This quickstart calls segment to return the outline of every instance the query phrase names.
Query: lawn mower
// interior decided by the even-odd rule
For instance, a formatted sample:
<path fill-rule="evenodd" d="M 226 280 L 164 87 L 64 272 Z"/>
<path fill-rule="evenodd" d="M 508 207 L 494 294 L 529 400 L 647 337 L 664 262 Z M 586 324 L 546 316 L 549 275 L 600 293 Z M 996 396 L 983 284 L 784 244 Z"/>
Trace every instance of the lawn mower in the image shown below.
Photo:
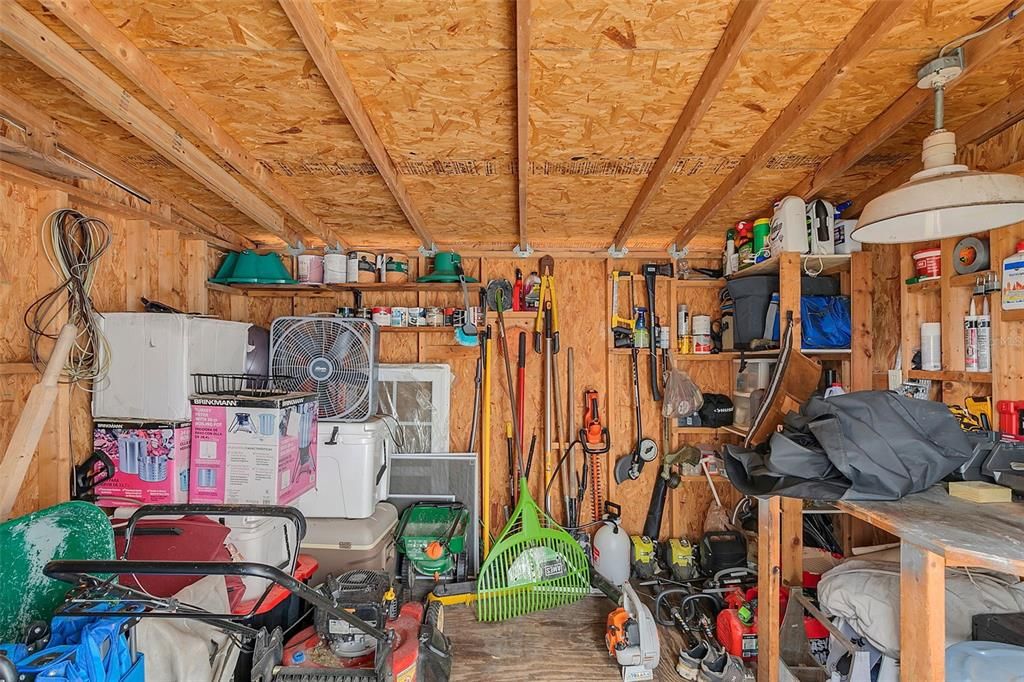
<path fill-rule="evenodd" d="M 467 555 L 465 549 L 466 534 L 469 523 L 469 512 L 462 503 L 417 502 L 406 509 L 395 532 L 397 549 L 402 558 L 403 567 L 400 572 L 410 590 L 414 587 L 417 576 L 426 576 L 436 583 L 446 578 L 461 582 L 467 579 Z"/>

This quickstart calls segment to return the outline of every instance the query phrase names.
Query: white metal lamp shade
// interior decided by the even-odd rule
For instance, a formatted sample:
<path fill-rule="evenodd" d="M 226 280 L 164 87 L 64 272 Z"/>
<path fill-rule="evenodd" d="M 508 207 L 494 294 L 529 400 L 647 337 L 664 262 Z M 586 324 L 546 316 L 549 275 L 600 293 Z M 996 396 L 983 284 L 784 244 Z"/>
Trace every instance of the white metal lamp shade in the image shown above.
<path fill-rule="evenodd" d="M 954 164 L 955 140 L 953 133 L 938 129 L 925 140 L 923 156 L 925 169 L 914 175 L 909 181 L 869 202 L 862 212 L 852 238 L 865 243 L 909 243 L 972 234 L 1024 221 L 1024 177 L 1006 174 L 973 172 L 963 165 Z"/>

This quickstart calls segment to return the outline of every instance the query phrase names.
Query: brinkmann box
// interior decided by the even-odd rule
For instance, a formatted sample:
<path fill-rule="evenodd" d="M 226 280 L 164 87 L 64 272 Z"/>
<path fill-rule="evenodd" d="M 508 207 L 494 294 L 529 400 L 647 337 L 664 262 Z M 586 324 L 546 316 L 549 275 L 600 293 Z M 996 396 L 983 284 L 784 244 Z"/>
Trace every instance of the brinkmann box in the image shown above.
<path fill-rule="evenodd" d="M 283 393 L 264 397 L 192 395 L 192 470 L 190 478 L 189 501 L 195 503 L 262 504 L 287 504 L 316 485 L 316 451 L 317 401 L 312 393 Z"/>
<path fill-rule="evenodd" d="M 188 502 L 190 446 L 190 424 L 186 421 L 121 420 L 111 421 L 100 420 L 94 424 L 94 449 L 107 455 L 114 464 L 115 476 L 98 485 L 95 491 L 99 498 L 97 504 L 104 506 L 123 506 L 123 501 L 102 499 L 108 497 L 128 498 L 147 504 L 183 503 Z"/>

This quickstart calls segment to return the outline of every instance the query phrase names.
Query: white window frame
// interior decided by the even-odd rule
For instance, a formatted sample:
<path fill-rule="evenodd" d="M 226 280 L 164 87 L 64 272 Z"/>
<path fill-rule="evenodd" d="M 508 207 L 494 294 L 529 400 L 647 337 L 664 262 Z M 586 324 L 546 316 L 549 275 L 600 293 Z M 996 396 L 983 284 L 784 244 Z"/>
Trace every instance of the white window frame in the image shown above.
<path fill-rule="evenodd" d="M 430 425 L 431 433 L 431 453 L 449 453 L 449 436 L 451 388 L 453 377 L 452 369 L 446 364 L 380 364 L 378 370 L 378 381 L 381 400 L 386 392 L 393 403 L 394 385 L 401 382 L 429 383 L 431 387 L 431 403 L 433 407 L 432 418 Z M 394 415 L 400 426 L 415 426 L 421 422 L 403 420 L 401 415 Z"/>

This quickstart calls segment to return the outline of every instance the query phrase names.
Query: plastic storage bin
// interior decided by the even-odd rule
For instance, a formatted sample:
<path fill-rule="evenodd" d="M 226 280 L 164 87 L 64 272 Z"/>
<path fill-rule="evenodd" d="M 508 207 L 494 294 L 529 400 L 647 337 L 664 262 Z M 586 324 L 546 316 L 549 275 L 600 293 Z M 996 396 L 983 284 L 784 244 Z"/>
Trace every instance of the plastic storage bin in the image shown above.
<path fill-rule="evenodd" d="M 287 568 L 291 557 L 298 552 L 294 524 L 287 519 L 274 517 L 238 517 L 226 516 L 223 523 L 231 529 L 225 541 L 234 561 L 245 561 L 256 562 L 272 566 L 283 570 Z M 243 600 L 251 600 L 259 597 L 268 585 L 268 581 L 260 578 L 245 576 L 242 579 L 245 589 Z"/>
<path fill-rule="evenodd" d="M 365 423 L 347 423 L 322 421 L 318 423 L 318 456 L 319 464 L 315 489 L 304 495 L 295 505 L 308 518 L 340 518 L 359 519 L 369 517 L 375 513 L 375 505 L 388 497 L 390 477 L 389 459 L 396 449 L 388 422 L 384 418 L 375 417 Z"/>
<path fill-rule="evenodd" d="M 750 359 L 748 360 L 734 360 L 735 376 L 733 397 L 734 411 L 733 424 L 739 427 L 748 427 L 751 419 L 759 405 L 763 394 L 763 389 L 767 388 L 775 368 L 776 360 L 772 359 Z"/>
<path fill-rule="evenodd" d="M 321 583 L 328 574 L 337 574 L 351 570 L 360 569 L 394 571 L 396 560 L 395 542 L 393 532 L 398 522 L 398 512 L 391 503 L 381 502 L 376 505 L 373 514 L 364 519 L 307 519 L 307 533 L 301 544 L 301 551 L 315 558 L 320 563 L 310 582 L 313 586 Z"/>

